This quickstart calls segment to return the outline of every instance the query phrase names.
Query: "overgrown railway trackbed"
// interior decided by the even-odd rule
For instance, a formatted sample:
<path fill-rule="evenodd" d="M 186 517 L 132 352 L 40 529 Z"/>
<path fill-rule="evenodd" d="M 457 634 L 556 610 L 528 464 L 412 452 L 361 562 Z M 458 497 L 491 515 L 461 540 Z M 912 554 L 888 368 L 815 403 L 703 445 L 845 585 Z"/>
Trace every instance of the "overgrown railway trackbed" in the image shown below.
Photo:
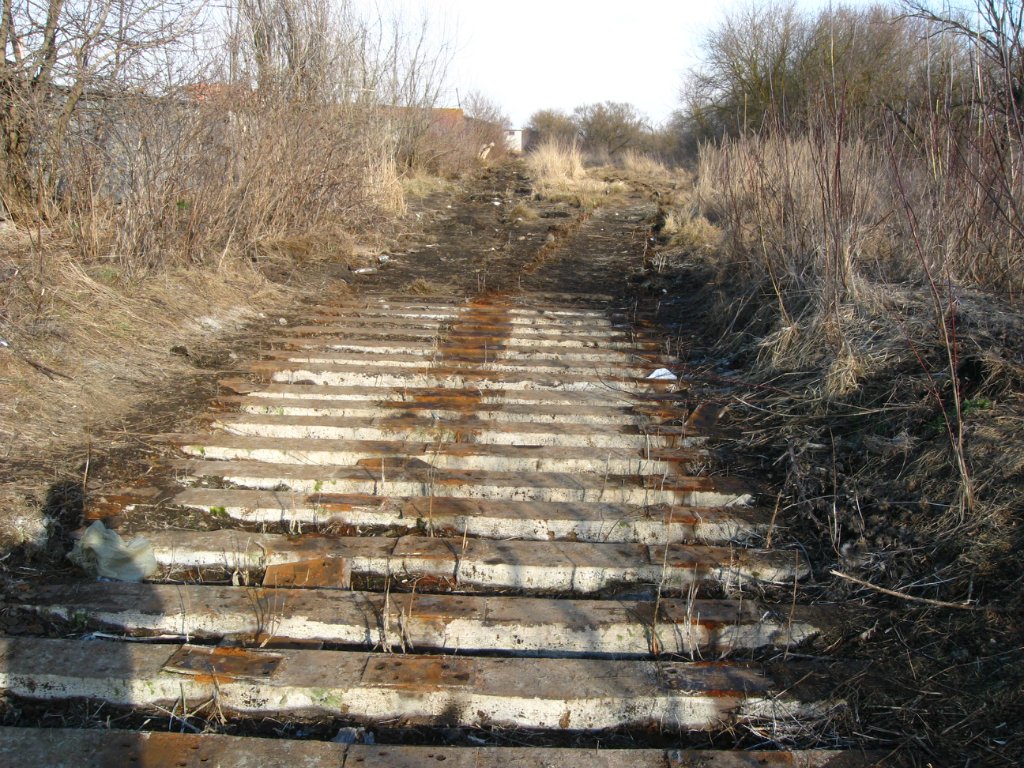
<path fill-rule="evenodd" d="M 143 584 L 80 581 L 24 591 L 19 608 L 103 631 L 103 640 L 20 638 L 0 639 L 0 685 L 18 701 L 89 700 L 112 711 L 145 713 L 172 733 L 10 727 L 0 732 L 0 763 L 15 765 L 417 765 L 502 766 L 868 765 L 869 756 L 843 751 L 739 751 L 800 741 L 842 718 L 845 706 L 833 665 L 788 653 L 824 628 L 830 615 L 783 598 L 808 571 L 799 549 L 760 547 L 770 519 L 740 483 L 699 473 L 706 462 L 708 409 L 686 412 L 672 382 L 646 378 L 668 362 L 602 296 L 492 295 L 464 304 L 407 297 L 380 297 L 312 308 L 303 323 L 279 330 L 272 351 L 254 366 L 263 383 L 235 380 L 206 433 L 173 437 L 181 453 L 174 468 L 181 484 L 163 501 L 232 523 L 217 530 L 145 530 L 161 570 Z"/>

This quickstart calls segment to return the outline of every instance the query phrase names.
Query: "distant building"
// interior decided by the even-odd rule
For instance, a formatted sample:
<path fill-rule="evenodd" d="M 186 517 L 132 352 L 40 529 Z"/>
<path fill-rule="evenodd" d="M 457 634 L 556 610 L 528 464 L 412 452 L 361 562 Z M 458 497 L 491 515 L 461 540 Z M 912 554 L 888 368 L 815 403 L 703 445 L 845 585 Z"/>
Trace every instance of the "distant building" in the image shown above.
<path fill-rule="evenodd" d="M 505 142 L 507 150 L 511 153 L 520 154 L 529 150 L 536 141 L 536 133 L 529 129 L 506 129 L 505 134 Z"/>

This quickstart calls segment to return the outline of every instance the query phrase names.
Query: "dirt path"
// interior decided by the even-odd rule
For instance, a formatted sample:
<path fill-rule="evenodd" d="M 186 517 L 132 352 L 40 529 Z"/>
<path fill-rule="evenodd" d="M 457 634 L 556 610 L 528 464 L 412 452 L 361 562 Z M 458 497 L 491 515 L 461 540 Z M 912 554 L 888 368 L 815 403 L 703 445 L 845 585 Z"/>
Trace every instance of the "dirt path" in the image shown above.
<path fill-rule="evenodd" d="M 802 604 L 799 587 L 809 568 L 800 548 L 780 531 L 772 510 L 758 506 L 756 482 L 731 476 L 716 461 L 718 407 L 699 382 L 685 382 L 671 342 L 645 319 L 654 309 L 628 296 L 629 276 L 642 265 L 657 207 L 640 188 L 611 197 L 593 210 L 532 200 L 529 182 L 515 165 L 492 170 L 461 198 L 421 214 L 431 221 L 408 249 L 314 301 L 267 318 L 239 371 L 220 377 L 221 394 L 200 417 L 144 439 L 149 450 L 102 480 L 104 491 L 86 494 L 83 516 L 149 542 L 156 565 L 142 584 L 96 580 L 63 563 L 8 582 L 0 647 L 0 684 L 6 691 L 0 761 L 54 765 L 74 753 L 83 765 L 423 765 L 443 761 L 466 766 L 871 765 L 877 757 L 841 748 L 854 742 L 855 723 L 847 693 L 858 669 L 823 652 L 838 613 Z"/>

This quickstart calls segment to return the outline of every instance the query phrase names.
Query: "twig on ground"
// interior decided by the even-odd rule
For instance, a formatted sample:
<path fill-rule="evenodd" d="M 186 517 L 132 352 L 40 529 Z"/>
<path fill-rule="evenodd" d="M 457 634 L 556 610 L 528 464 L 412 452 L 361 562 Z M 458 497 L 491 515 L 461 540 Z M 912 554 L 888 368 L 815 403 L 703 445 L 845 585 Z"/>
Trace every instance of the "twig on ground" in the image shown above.
<path fill-rule="evenodd" d="M 983 607 L 965 603 L 956 603 L 914 596 L 875 585 L 871 583 L 838 571 L 831 568 L 830 574 L 887 595 L 908 601 L 926 604 L 938 607 L 974 611 L 998 611 L 1001 609 Z"/>

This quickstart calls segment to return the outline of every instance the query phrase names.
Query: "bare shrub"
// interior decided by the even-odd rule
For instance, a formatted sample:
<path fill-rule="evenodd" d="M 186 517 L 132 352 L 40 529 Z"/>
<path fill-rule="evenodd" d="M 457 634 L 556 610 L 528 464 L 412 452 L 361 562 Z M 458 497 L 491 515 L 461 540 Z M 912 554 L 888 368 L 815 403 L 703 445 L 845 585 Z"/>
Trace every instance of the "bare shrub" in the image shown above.
<path fill-rule="evenodd" d="M 697 191 L 702 211 L 726 230 L 723 246 L 729 269 L 752 284 L 766 285 L 776 295 L 781 315 L 788 320 L 801 314 L 808 305 L 817 301 L 819 309 L 833 308 L 854 295 L 857 287 L 850 274 L 855 267 L 878 278 L 901 279 L 907 275 L 908 262 L 895 247 L 899 233 L 892 228 L 893 199 L 887 159 L 868 143 L 857 140 L 836 145 L 814 136 L 792 137 L 768 135 L 752 136 L 705 147 L 700 154 Z M 839 162 L 851 172 L 836 175 Z"/>
<path fill-rule="evenodd" d="M 459 108 L 415 110 L 415 115 L 410 116 L 408 110 L 396 109 L 387 112 L 395 125 L 413 119 L 420 122 L 420 129 L 408 149 L 409 154 L 401 158 L 409 172 L 427 172 L 447 178 L 456 178 L 479 166 L 481 162 L 497 160 L 505 156 L 505 124 L 507 120 L 494 105 L 470 104 L 466 110 Z"/>
<path fill-rule="evenodd" d="M 594 156 L 596 163 L 605 164 L 611 158 L 626 150 L 640 145 L 649 128 L 647 119 L 631 104 L 623 102 L 606 102 L 582 105 L 574 110 L 573 119 L 578 126 L 585 150 Z"/>
<path fill-rule="evenodd" d="M 687 130 L 699 138 L 734 136 L 751 129 L 766 127 L 783 112 L 793 109 L 801 86 L 797 69 L 811 29 L 807 21 L 797 10 L 794 2 L 750 4 L 726 15 L 720 25 L 710 31 L 704 41 L 704 58 L 700 66 L 690 73 L 682 92 Z"/>
<path fill-rule="evenodd" d="M 222 37 L 209 25 L 201 0 L 151 6 L 116 0 L 81 7 L 57 2 L 36 6 L 29 0 L 4 14 L 3 39 L 15 57 L 0 64 L 0 119 L 5 144 L 0 152 L 3 206 L 20 220 L 43 219 L 65 230 L 84 259 L 115 258 L 126 278 L 138 277 L 164 265 L 214 263 L 239 255 L 258 260 L 267 252 L 283 253 L 282 242 L 345 241 L 351 229 L 376 229 L 382 218 L 404 210 L 399 164 L 413 161 L 410 148 L 435 129 L 422 116 L 433 117 L 447 62 L 443 42 L 433 47 L 426 18 L 413 30 L 402 18 L 362 20 L 348 4 L 317 0 L 245 0 L 227 10 Z M 483 143 L 477 122 L 454 140 L 462 154 L 451 173 L 466 170 L 465 156 L 475 160 Z M 222 57 L 195 52 L 223 51 Z"/>
<path fill-rule="evenodd" d="M 536 144 L 555 143 L 567 146 L 575 145 L 583 152 L 589 165 L 607 165 L 621 162 L 623 153 L 630 153 L 634 156 L 644 155 L 662 162 L 675 162 L 680 154 L 679 132 L 674 125 L 658 128 L 652 127 L 646 117 L 631 103 L 607 101 L 577 106 L 571 115 L 559 110 L 547 109 L 537 111 L 531 116 L 527 127 L 536 137 Z"/>
<path fill-rule="evenodd" d="M 190 47 L 207 18 L 203 0 L 174 0 L 157 4 L 138 0 L 103 0 L 87 3 L 71 3 L 60 0 L 13 0 L 4 3 L 0 32 L 4 55 L 0 60 L 0 196 L 7 211 L 19 218 L 46 215 L 60 191 L 63 180 L 58 167 L 69 148 L 68 140 L 83 112 L 96 112 L 125 93 L 147 91 L 169 56 L 178 58 L 180 66 L 188 66 Z"/>
<path fill-rule="evenodd" d="M 530 117 L 527 127 L 537 135 L 539 143 L 546 143 L 553 142 L 565 145 L 571 145 L 579 139 L 579 127 L 573 118 L 562 110 L 544 109 L 536 112 Z"/>
<path fill-rule="evenodd" d="M 505 140 L 506 130 L 511 126 L 511 120 L 498 103 L 478 91 L 472 91 L 463 99 L 464 109 L 467 120 L 467 146 L 477 149 L 477 158 L 493 162 L 506 157 L 508 153 Z"/>
<path fill-rule="evenodd" d="M 4 352 L 0 391 L 0 432 L 8 471 L 0 495 L 8 506 L 0 515 L 0 545 L 28 542 L 45 533 L 46 490 L 58 472 L 81 481 L 81 465 L 124 439 L 105 430 L 136 409 L 149 411 L 154 388 L 180 394 L 197 368 L 231 366 L 228 350 L 211 348 L 211 338 L 236 329 L 260 310 L 296 300 L 296 292 L 283 287 L 302 260 L 348 258 L 358 240 L 386 236 L 385 219 L 404 208 L 398 161 L 402 138 L 382 116 L 386 106 L 428 102 L 441 86 L 437 48 L 402 27 L 356 18 L 346 0 L 242 0 L 208 15 L 202 0 L 63 2 L 59 0 L 9 0 L 0 21 L 0 253 L 0 338 Z"/>
<path fill-rule="evenodd" d="M 882 129 L 889 114 L 904 120 L 948 94 L 950 70 L 963 74 L 956 50 L 944 47 L 942 37 L 931 39 L 929 27 L 911 16 L 881 5 L 858 8 L 831 5 L 815 15 L 801 10 L 795 2 L 743 6 L 727 14 L 721 24 L 706 35 L 702 63 L 689 73 L 682 89 L 683 110 L 679 121 L 687 143 L 742 135 L 747 132 L 813 128 L 823 112 L 841 116 L 848 135 L 872 134 Z"/>

